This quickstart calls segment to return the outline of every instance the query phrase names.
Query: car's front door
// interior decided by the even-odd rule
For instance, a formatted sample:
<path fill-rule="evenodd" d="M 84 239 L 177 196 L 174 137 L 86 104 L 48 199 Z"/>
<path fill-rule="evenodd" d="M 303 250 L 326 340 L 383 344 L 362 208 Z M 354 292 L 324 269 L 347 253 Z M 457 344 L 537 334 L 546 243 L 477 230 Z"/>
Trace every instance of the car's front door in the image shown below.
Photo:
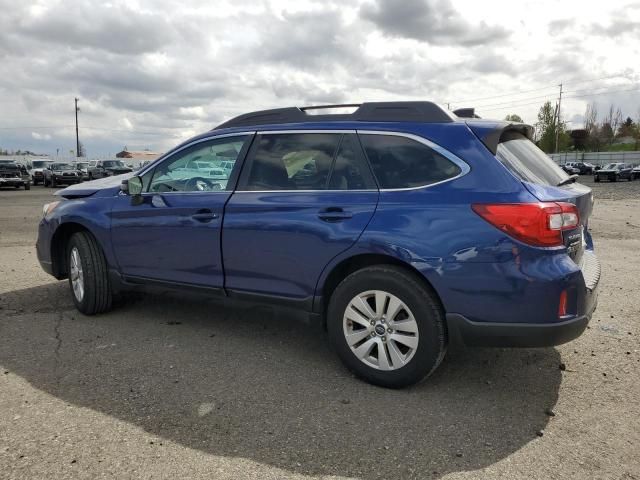
<path fill-rule="evenodd" d="M 120 196 L 114 201 L 112 212 L 112 242 L 120 273 L 131 280 L 156 280 L 172 283 L 221 288 L 224 282 L 220 246 L 220 234 L 225 204 L 231 195 L 238 172 L 252 135 L 240 134 L 197 142 L 182 149 L 171 155 L 153 169 L 143 174 L 144 193 L 140 197 Z M 235 166 L 231 169 L 223 169 L 218 166 L 224 162 L 232 162 Z"/>
<path fill-rule="evenodd" d="M 318 279 L 323 269 L 332 259 L 355 243 L 373 215 L 378 202 L 378 189 L 355 132 L 264 132 L 256 135 L 244 166 L 237 189 L 226 205 L 222 239 L 225 269 L 225 287 L 230 294 L 239 293 L 277 297 L 310 305 Z"/>

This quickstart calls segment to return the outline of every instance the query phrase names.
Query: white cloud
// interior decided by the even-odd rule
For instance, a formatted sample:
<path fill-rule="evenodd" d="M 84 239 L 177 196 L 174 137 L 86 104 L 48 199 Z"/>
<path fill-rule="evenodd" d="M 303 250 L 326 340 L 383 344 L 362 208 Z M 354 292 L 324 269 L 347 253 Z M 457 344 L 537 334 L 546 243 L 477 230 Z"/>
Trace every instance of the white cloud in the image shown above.
<path fill-rule="evenodd" d="M 6 75 L 0 76 L 0 104 L 12 117 L 0 119 L 0 127 L 48 126 L 47 132 L 15 129 L 4 131 L 1 147 L 50 151 L 75 148 L 73 97 L 80 97 L 80 135 L 90 155 L 116 151 L 123 145 L 165 151 L 189 134 L 206 131 L 231 116 L 256 109 L 315 103 L 410 99 L 428 99 L 458 107 L 475 105 L 482 116 L 501 118 L 515 112 L 531 123 L 542 101 L 557 99 L 557 84 L 564 83 L 563 110 L 567 119 L 577 118 L 591 99 L 600 102 L 602 112 L 612 100 L 622 107 L 624 115 L 639 116 L 640 91 L 587 96 L 577 94 L 640 88 L 640 74 L 633 67 L 640 58 L 640 45 L 637 40 L 640 11 L 640 2 L 525 0 L 517 4 L 471 0 L 418 0 L 411 2 L 372 0 L 265 0 L 259 3 L 252 0 L 149 0 L 100 2 L 89 0 L 39 0 L 35 2 L 0 1 L 0 58 Z"/>
<path fill-rule="evenodd" d="M 53 137 L 49 134 L 43 134 L 36 132 L 31 132 L 32 139 L 33 138 L 37 140 L 51 140 L 52 138 Z"/>

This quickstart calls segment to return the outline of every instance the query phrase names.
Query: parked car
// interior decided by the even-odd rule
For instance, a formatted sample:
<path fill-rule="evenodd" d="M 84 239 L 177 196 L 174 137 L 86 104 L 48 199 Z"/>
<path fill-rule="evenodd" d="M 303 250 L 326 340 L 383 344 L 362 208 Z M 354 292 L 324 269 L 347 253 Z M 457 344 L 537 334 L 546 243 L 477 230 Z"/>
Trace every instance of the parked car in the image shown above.
<path fill-rule="evenodd" d="M 31 184 L 31 178 L 25 165 L 12 161 L 2 161 L 0 164 L 0 187 L 10 187 L 19 188 L 24 187 L 25 190 L 30 190 Z"/>
<path fill-rule="evenodd" d="M 51 160 L 33 160 L 30 167 L 29 172 L 33 185 L 37 185 L 44 182 L 44 170 L 49 164 L 55 163 Z"/>
<path fill-rule="evenodd" d="M 632 169 L 632 173 L 631 176 L 632 180 L 639 179 L 640 177 L 640 164 L 638 165 L 637 165 Z"/>
<path fill-rule="evenodd" d="M 569 175 L 577 175 L 581 172 L 580 171 L 578 168 L 574 167 L 569 164 L 564 164 L 560 167 Z"/>
<path fill-rule="evenodd" d="M 566 165 L 573 168 L 578 170 L 577 174 L 582 175 L 589 175 L 593 174 L 594 170 L 594 165 L 584 162 L 568 162 L 564 165 Z"/>
<path fill-rule="evenodd" d="M 127 166 L 121 160 L 102 160 L 95 162 L 95 165 L 90 165 L 88 168 L 88 176 L 89 180 L 133 172 L 133 169 Z"/>
<path fill-rule="evenodd" d="M 594 177 L 594 182 L 600 182 L 602 178 L 614 182 L 623 179 L 625 179 L 629 181 L 633 180 L 632 170 L 632 166 L 628 164 L 624 163 L 611 163 L 606 165 L 601 169 L 595 172 Z"/>
<path fill-rule="evenodd" d="M 55 188 L 64 185 L 70 185 L 82 182 L 82 176 L 81 174 L 72 163 L 56 162 L 50 164 L 43 170 L 44 174 L 43 183 L 45 187 L 51 187 Z"/>
<path fill-rule="evenodd" d="M 180 145 L 140 172 L 72 186 L 56 193 L 58 199 L 44 206 L 36 250 L 43 269 L 58 279 L 68 278 L 72 300 L 79 311 L 88 315 L 109 311 L 117 295 L 128 290 L 163 288 L 187 289 L 225 298 L 271 303 L 299 308 L 326 326 L 330 339 L 345 365 L 370 383 L 396 388 L 414 383 L 437 369 L 450 342 L 461 341 L 468 345 L 538 347 L 562 344 L 582 334 L 595 308 L 600 269 L 587 226 L 593 203 L 592 189 L 577 183 L 532 143 L 533 128 L 525 124 L 457 117 L 431 102 L 362 103 L 352 114 L 306 114 L 309 109 L 287 108 L 242 115 Z M 230 149 L 236 152 L 228 178 L 212 180 L 208 165 Z"/>
<path fill-rule="evenodd" d="M 80 174 L 83 180 L 88 180 L 88 172 L 89 162 L 85 161 L 81 161 L 77 162 L 73 162 L 73 164 L 75 168 Z"/>

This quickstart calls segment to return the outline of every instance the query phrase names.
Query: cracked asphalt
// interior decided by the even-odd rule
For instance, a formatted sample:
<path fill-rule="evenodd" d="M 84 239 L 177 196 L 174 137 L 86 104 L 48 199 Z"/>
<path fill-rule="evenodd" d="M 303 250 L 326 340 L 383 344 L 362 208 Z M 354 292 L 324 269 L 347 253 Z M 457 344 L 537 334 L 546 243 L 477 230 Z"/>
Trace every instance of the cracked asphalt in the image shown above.
<path fill-rule="evenodd" d="M 640 306 L 640 182 L 596 185 L 596 206 L 591 225 L 603 271 L 599 307 L 585 335 L 567 345 L 545 349 L 454 349 L 431 379 L 412 388 L 398 391 L 375 388 L 352 377 L 339 363 L 320 328 L 304 323 L 297 313 L 243 304 L 225 305 L 202 298 L 171 294 L 142 297 L 102 316 L 84 317 L 74 309 L 66 282 L 58 282 L 41 271 L 36 261 L 34 243 L 42 204 L 49 200 L 52 191 L 38 186 L 29 191 L 0 190 L 0 479 L 133 478 L 299 479 L 312 478 L 413 478 L 640 479 Z"/>

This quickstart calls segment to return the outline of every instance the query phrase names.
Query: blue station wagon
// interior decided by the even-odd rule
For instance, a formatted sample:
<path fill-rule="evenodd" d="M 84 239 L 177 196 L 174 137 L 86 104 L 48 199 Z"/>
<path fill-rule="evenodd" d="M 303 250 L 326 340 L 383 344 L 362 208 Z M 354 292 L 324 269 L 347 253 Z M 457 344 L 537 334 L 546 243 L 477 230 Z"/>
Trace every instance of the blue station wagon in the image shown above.
<path fill-rule="evenodd" d="M 487 346 L 545 347 L 571 341 L 584 331 L 596 305 L 600 268 L 587 225 L 594 201 L 591 190 L 566 174 L 531 142 L 533 128 L 524 124 L 457 116 L 431 102 L 383 102 L 352 105 L 353 113 L 323 113 L 315 107 L 278 109 L 244 114 L 183 143 L 138 172 L 78 184 L 57 192 L 60 200 L 45 205 L 37 243 L 37 255 L 44 270 L 58 279 L 68 278 L 73 302 L 86 315 L 108 312 L 115 297 L 126 291 L 156 287 L 196 290 L 211 295 L 278 304 L 304 310 L 325 326 L 332 344 L 345 365 L 364 380 L 386 387 L 404 387 L 426 377 L 438 367 L 450 342 Z"/>

